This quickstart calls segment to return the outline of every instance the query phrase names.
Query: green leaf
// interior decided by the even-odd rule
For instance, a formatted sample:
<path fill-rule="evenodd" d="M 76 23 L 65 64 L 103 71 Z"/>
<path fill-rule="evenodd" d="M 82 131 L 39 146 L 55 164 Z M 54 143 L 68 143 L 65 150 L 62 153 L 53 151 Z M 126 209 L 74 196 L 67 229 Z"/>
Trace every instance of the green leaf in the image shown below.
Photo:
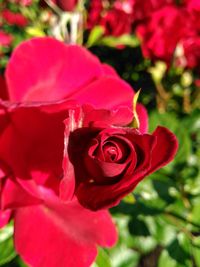
<path fill-rule="evenodd" d="M 121 245 L 116 247 L 110 251 L 112 267 L 136 267 L 138 266 L 139 258 L 139 253 L 135 251 L 132 249 L 128 248 L 123 244 Z"/>
<path fill-rule="evenodd" d="M 89 38 L 88 38 L 86 46 L 89 47 L 94 46 L 99 40 L 103 35 L 105 30 L 104 29 L 102 26 L 97 26 L 95 27 L 94 27 L 90 33 Z"/>
<path fill-rule="evenodd" d="M 1 265 L 5 264 L 9 262 L 16 257 L 16 253 L 14 249 L 13 240 L 12 235 L 13 237 L 13 226 L 11 223 L 0 230 L 0 265 Z"/>
<path fill-rule="evenodd" d="M 134 204 L 136 200 L 135 199 L 134 195 L 131 193 L 129 194 L 123 198 L 123 201 L 126 203 L 130 204 Z"/>
<path fill-rule="evenodd" d="M 112 47 L 116 47 L 121 45 L 132 46 L 130 47 L 135 47 L 139 46 L 140 43 L 138 38 L 136 36 L 132 35 L 129 35 L 125 34 L 123 35 L 118 37 L 108 36 L 101 39 L 98 44 L 107 46 Z"/>
<path fill-rule="evenodd" d="M 158 261 L 158 267 L 174 267 L 178 266 L 176 265 L 176 261 L 170 257 L 170 256 L 167 250 L 165 249 L 164 249 L 161 254 Z"/>
<path fill-rule="evenodd" d="M 1 250 L 0 257 L 0 265 L 1 265 L 5 264 L 9 262 L 16 257 L 16 253 L 14 249 L 13 240 L 13 238 L 9 238 L 7 239 L 3 242 L 0 243 L 0 252 Z"/>
<path fill-rule="evenodd" d="M 96 262 L 91 266 L 94 267 L 112 267 L 111 264 L 110 259 L 107 253 L 104 249 L 100 248 L 99 247 L 98 253 L 98 257 L 97 255 Z"/>
<path fill-rule="evenodd" d="M 188 267 L 192 267 L 191 259 L 191 255 L 190 251 L 191 247 L 188 238 L 182 233 L 180 233 L 170 244 L 167 248 L 168 253 L 171 258 L 176 261 L 176 265 L 174 266 L 180 267 L 178 266 L 183 267 L 187 266 Z"/>
<path fill-rule="evenodd" d="M 44 30 L 43 32 L 40 28 L 32 27 L 27 27 L 26 29 L 26 33 L 31 37 L 44 37 L 45 35 Z"/>
<path fill-rule="evenodd" d="M 174 132 L 176 129 L 180 127 L 180 125 L 176 117 L 173 113 L 167 113 L 161 114 L 156 111 L 154 111 L 150 114 L 149 119 L 149 128 L 150 132 L 153 132 L 159 124 L 160 125 L 169 128 L 170 130 Z"/>
<path fill-rule="evenodd" d="M 195 262 L 197 266 L 198 267 L 200 267 L 200 237 L 198 237 L 194 239 L 193 247 L 192 248 L 192 252 Z"/>

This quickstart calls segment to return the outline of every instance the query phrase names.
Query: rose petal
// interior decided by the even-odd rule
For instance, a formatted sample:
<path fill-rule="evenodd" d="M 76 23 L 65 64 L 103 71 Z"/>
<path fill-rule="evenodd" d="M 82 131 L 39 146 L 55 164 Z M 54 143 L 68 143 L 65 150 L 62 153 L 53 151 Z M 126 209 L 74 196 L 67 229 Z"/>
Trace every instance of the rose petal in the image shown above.
<path fill-rule="evenodd" d="M 116 241 L 116 230 L 107 211 L 92 212 L 83 208 L 75 201 L 66 204 L 53 200 L 55 201 L 44 206 L 34 206 L 17 210 L 15 218 L 15 239 L 16 249 L 25 262 L 35 267 L 64 267 L 68 266 L 73 267 L 88 267 L 94 260 L 97 253 L 96 246 L 97 244 L 102 246 L 111 247 Z"/>
<path fill-rule="evenodd" d="M 132 101 L 134 93 L 132 89 L 127 83 L 120 79 L 115 77 L 101 77 L 93 82 L 70 95 L 70 99 L 75 99 L 78 103 L 82 105 L 85 104 L 91 104 L 96 108 L 112 109 L 116 109 L 120 107 L 121 106 L 126 106 L 132 110 Z M 98 96 L 97 98 L 97 94 L 98 92 Z"/>
<path fill-rule="evenodd" d="M 4 227 L 9 221 L 11 217 L 11 210 L 1 211 L 0 209 L 0 229 Z"/>
<path fill-rule="evenodd" d="M 58 108 L 58 111 L 54 111 L 56 105 L 28 107 L 17 107 L 10 110 L 9 117 L 10 124 L 2 134 L 0 140 L 0 159 L 7 163 L 8 166 L 12 166 L 12 171 L 14 172 L 15 176 L 24 180 L 32 177 L 38 184 L 44 184 L 47 180 L 51 178 L 51 180 L 55 178 L 59 181 L 62 177 L 62 163 L 64 144 L 64 126 L 63 121 L 68 115 L 68 104 L 65 102 L 65 109 Z M 53 111 L 51 114 L 51 107 Z"/>
<path fill-rule="evenodd" d="M 13 101 L 44 101 L 57 100 L 68 97 L 82 86 L 103 74 L 103 70 L 98 59 L 82 47 L 76 46 L 68 46 L 61 42 L 49 37 L 43 38 L 34 38 L 19 45 L 12 55 L 6 70 L 6 75 L 10 98 Z"/>
<path fill-rule="evenodd" d="M 8 92 L 6 82 L 3 76 L 1 74 L 0 77 L 0 98 L 4 100 L 7 100 L 8 98 Z"/>
<path fill-rule="evenodd" d="M 89 105 L 84 105 L 83 108 L 84 115 L 83 120 L 83 125 L 84 127 L 88 127 L 91 123 L 96 122 L 94 123 L 101 122 L 102 122 L 108 125 L 109 126 L 113 125 L 120 126 L 125 126 L 132 122 L 133 117 L 133 113 L 130 108 L 126 107 L 119 107 L 118 109 L 114 110 L 115 109 L 110 110 L 106 109 L 93 109 L 95 108 Z"/>
<path fill-rule="evenodd" d="M 114 68 L 107 64 L 102 64 L 103 70 L 104 68 L 104 72 L 106 75 L 118 77 L 120 76 L 118 75 Z"/>
<path fill-rule="evenodd" d="M 42 202 L 41 200 L 36 198 L 32 195 L 31 195 L 26 191 L 16 182 L 9 178 L 7 178 L 2 184 L 2 186 L 0 194 L 1 198 L 0 199 L 1 208 L 2 210 L 7 209 L 14 209 L 23 206 L 33 205 Z"/>
<path fill-rule="evenodd" d="M 167 128 L 159 126 L 156 129 L 153 133 L 153 136 L 157 137 L 157 140 L 156 145 L 153 150 L 152 153 L 151 167 L 147 174 L 148 175 L 151 173 L 164 166 L 171 161 L 174 157 L 177 151 L 178 147 L 178 141 L 175 135 L 170 131 Z"/>

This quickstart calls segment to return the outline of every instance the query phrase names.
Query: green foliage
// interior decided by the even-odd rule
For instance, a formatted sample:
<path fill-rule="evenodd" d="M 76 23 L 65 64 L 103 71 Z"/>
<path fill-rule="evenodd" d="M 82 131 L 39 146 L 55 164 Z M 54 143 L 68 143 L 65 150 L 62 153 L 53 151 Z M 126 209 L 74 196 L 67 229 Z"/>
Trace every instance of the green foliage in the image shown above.
<path fill-rule="evenodd" d="M 14 250 L 13 241 L 13 237 L 12 239 L 13 233 L 13 226 L 11 225 L 9 225 L 0 230 L 0 266 L 2 266 L 7 263 L 8 263 L 16 257 L 16 254 Z"/>

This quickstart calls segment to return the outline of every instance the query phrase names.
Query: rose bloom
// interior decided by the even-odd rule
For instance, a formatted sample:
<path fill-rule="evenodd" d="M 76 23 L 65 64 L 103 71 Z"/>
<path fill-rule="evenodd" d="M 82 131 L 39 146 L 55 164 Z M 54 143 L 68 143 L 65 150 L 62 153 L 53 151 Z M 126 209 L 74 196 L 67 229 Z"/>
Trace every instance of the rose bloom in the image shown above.
<path fill-rule="evenodd" d="M 127 34 L 131 32 L 132 22 L 132 2 L 127 0 L 128 1 L 116 1 L 112 4 L 110 0 L 106 5 L 104 1 L 97 0 L 99 1 L 91 1 L 89 10 L 88 15 L 88 20 L 87 25 L 89 29 L 93 28 L 97 25 L 102 25 L 105 31 L 105 35 L 119 36 L 125 34 Z"/>
<path fill-rule="evenodd" d="M 112 68 L 99 62 L 99 60 L 85 49 L 77 46 L 68 46 L 51 38 L 36 38 L 21 44 L 14 52 L 9 62 L 6 72 L 6 78 L 9 100 L 0 102 L 0 185 L 1 225 L 5 224 L 9 219 L 10 214 L 13 210 L 15 243 L 16 249 L 25 262 L 35 267 L 63 267 L 67 266 L 82 267 L 89 266 L 94 260 L 97 252 L 96 245 L 111 247 L 116 241 L 116 230 L 106 209 L 119 203 L 120 199 L 127 194 L 147 175 L 171 161 L 177 151 L 177 142 L 175 136 L 167 129 L 163 127 L 158 127 L 152 135 L 146 133 L 147 129 L 147 115 L 145 109 L 139 104 L 136 109 L 140 126 L 137 130 L 125 127 L 137 116 L 132 111 L 132 105 L 134 92 L 128 84 L 121 80 Z"/>
<path fill-rule="evenodd" d="M 103 10 L 103 1 L 101 0 L 91 0 L 90 3 L 90 4 L 88 12 L 87 25 L 88 29 L 91 29 L 97 25 L 98 25 L 101 19 L 101 13 Z"/>
<path fill-rule="evenodd" d="M 51 0 L 54 4 L 58 5 L 62 10 L 67 11 L 73 11 L 75 8 L 78 2 L 78 0 Z"/>
<path fill-rule="evenodd" d="M 187 9 L 190 13 L 192 17 L 193 23 L 193 27 L 198 29 L 199 32 L 200 30 L 200 1 L 198 0 L 185 0 Z"/>
<path fill-rule="evenodd" d="M 105 31 L 105 35 L 119 36 L 125 34 L 127 34 L 131 32 L 131 28 L 132 22 L 130 14 L 125 13 L 123 10 L 118 10 L 120 9 L 113 8 L 103 15 L 100 22 L 100 25 L 104 27 Z"/>
<path fill-rule="evenodd" d="M 86 209 L 81 206 L 75 197 L 70 196 L 68 200 L 62 201 L 60 197 L 60 184 L 63 179 L 64 172 L 63 165 L 66 170 L 66 159 L 63 164 L 65 126 L 63 122 L 71 117 L 71 110 L 75 110 L 79 115 L 80 105 L 88 103 L 99 109 L 104 108 L 116 110 L 121 106 L 128 110 L 129 119 L 131 114 L 130 109 L 133 96 L 133 92 L 129 85 L 119 78 L 112 68 L 99 62 L 99 60 L 85 49 L 77 46 L 68 46 L 56 40 L 49 38 L 38 38 L 23 43 L 14 52 L 9 62 L 6 72 L 7 89 L 3 81 L 1 94 L 6 98 L 6 92 L 10 96 L 6 101 L 0 100 L 0 205 L 1 209 L 0 216 L 0 223 L 1 227 L 10 219 L 10 211 L 14 210 L 13 216 L 15 223 L 15 246 L 17 251 L 26 263 L 32 266 L 48 267 L 67 266 L 81 267 L 89 266 L 94 260 L 97 253 L 96 246 L 111 247 L 116 241 L 117 237 L 115 227 L 107 210 L 94 212 Z M 70 192 L 74 191 L 73 182 L 65 188 Z"/>
<path fill-rule="evenodd" d="M 109 208 L 118 204 L 123 197 L 132 191 L 143 178 L 153 172 L 162 167 L 172 160 L 177 150 L 177 141 L 175 136 L 167 129 L 163 127 L 159 127 L 151 134 L 147 134 L 145 128 L 138 129 L 123 127 L 122 126 L 127 124 L 131 118 L 127 110 L 118 110 L 118 112 L 109 112 L 105 110 L 95 110 L 89 106 L 85 106 L 80 116 L 75 118 L 71 117 L 65 121 L 66 130 L 65 135 L 66 140 L 65 155 L 66 163 L 64 179 L 62 180 L 60 189 L 62 199 L 68 199 L 70 192 L 65 190 L 68 184 L 75 180 L 75 194 L 82 205 L 90 209 L 95 210 L 102 208 Z M 140 114 L 140 120 L 145 116 Z M 77 114 L 74 110 L 73 114 Z"/>
<path fill-rule="evenodd" d="M 0 31 L 0 46 L 8 46 L 12 43 L 13 37 L 9 34 L 1 30 Z"/>
<path fill-rule="evenodd" d="M 200 67 L 200 36 L 196 35 L 187 37 L 183 39 L 181 43 L 182 43 L 184 54 L 184 55 L 186 62 L 186 67 L 191 68 L 195 68 Z"/>
<path fill-rule="evenodd" d="M 174 6 L 170 5 L 160 9 L 152 14 L 151 19 L 142 25 L 138 26 L 137 31 L 138 36 L 142 39 L 142 49 L 144 56 L 153 60 L 158 59 L 164 60 L 169 64 L 171 61 L 176 47 L 178 43 L 188 30 L 187 22 L 184 17 L 188 17 L 187 11 L 185 9 L 177 8 Z"/>
<path fill-rule="evenodd" d="M 15 13 L 7 9 L 3 10 L 1 15 L 6 22 L 7 23 L 11 25 L 16 25 L 20 27 L 25 27 L 28 23 L 27 18 L 23 16 L 23 15 L 19 13 Z"/>

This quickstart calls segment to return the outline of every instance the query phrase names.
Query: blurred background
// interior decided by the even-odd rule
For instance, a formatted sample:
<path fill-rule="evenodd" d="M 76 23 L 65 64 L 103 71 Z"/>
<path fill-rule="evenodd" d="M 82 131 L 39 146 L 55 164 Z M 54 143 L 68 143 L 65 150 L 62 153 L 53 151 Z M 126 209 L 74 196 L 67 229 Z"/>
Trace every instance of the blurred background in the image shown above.
<path fill-rule="evenodd" d="M 67 0 L 0 0 L 0 89 L 5 86 L 4 75 L 5 67 L 14 48 L 22 41 L 33 37 L 52 36 L 66 43 L 79 44 L 86 47 L 103 61 L 113 66 L 119 75 L 133 87 L 135 91 L 141 90 L 139 100 L 146 106 L 149 116 L 149 131 L 151 132 L 159 125 L 166 126 L 177 135 L 179 142 L 179 151 L 174 161 L 166 167 L 158 171 L 141 182 L 134 192 L 126 197 L 118 207 L 110 209 L 118 227 L 119 239 L 117 246 L 109 250 L 100 249 L 97 259 L 92 267 L 200 267 L 200 0 L 93 0 L 89 1 Z M 12 222 L 0 231 L 0 266 L 7 267 L 22 267 L 26 266 L 15 253 L 12 240 L 13 230 Z M 2 95 L 0 90 L 0 97 L 6 99 L 7 95 Z"/>

